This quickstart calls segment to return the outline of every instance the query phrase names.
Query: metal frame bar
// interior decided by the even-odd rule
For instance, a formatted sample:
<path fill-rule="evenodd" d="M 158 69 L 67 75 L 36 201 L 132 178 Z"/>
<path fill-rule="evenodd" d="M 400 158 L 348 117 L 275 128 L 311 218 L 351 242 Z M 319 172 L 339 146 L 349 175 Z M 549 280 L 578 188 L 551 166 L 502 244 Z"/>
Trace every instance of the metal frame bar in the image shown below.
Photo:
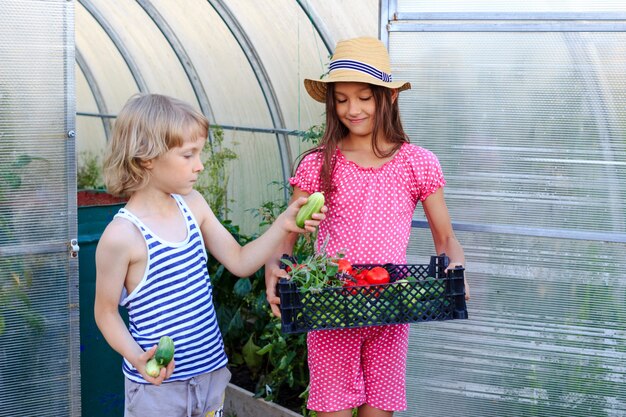
<path fill-rule="evenodd" d="M 117 33 L 98 9 L 90 0 L 78 0 L 78 3 L 82 5 L 93 17 L 111 40 L 113 44 L 120 54 L 122 58 L 126 63 L 137 86 L 140 92 L 145 92 L 149 90 L 146 83 L 142 76 L 138 66 L 127 49 L 125 48 L 124 43 L 117 34 Z"/>
<path fill-rule="evenodd" d="M 201 110 L 210 120 L 215 120 L 213 112 L 206 92 L 199 76 L 191 59 L 187 53 L 185 48 L 167 22 L 154 6 L 150 0 L 136 0 L 162 34 L 169 44 L 180 62 L 191 85 Z"/>
<path fill-rule="evenodd" d="M 99 113 L 108 113 L 106 103 L 103 97 L 97 81 L 89 65 L 86 61 L 78 48 L 75 48 L 75 61 L 85 78 L 96 103 Z M 106 139 L 110 137 L 112 128 L 110 121 L 105 118 L 101 118 Z"/>
<path fill-rule="evenodd" d="M 265 133 L 269 133 L 293 136 L 304 136 L 307 132 L 296 130 L 285 129 L 279 128 L 265 128 L 251 127 L 228 125 L 215 125 L 215 127 L 221 128 L 225 130 L 242 131 L 253 132 Z M 105 114 L 89 112 L 83 112 L 77 111 L 76 115 L 80 116 L 91 117 L 97 117 L 105 119 L 113 119 L 118 116 L 114 114 Z"/>
<path fill-rule="evenodd" d="M 270 78 L 253 44 L 242 26 L 224 0 L 207 0 L 217 13 L 226 25 L 240 46 L 250 65 L 260 86 L 270 113 L 274 128 L 285 129 L 285 124 L 278 98 Z M 287 183 L 290 173 L 292 164 L 290 146 L 287 135 L 277 133 L 276 137 L 281 163 L 283 177 L 283 181 Z M 285 200 L 289 200 L 289 194 L 286 188 L 283 191 Z"/>
<path fill-rule="evenodd" d="M 626 20 L 626 12 L 395 12 L 391 11 L 392 20 L 490 20 L 509 21 L 532 20 L 544 21 L 548 20 L 565 21 L 615 21 Z"/>
<path fill-rule="evenodd" d="M 583 21 L 574 22 L 561 20 L 523 21 L 509 21 L 501 22 L 491 21 L 475 20 L 473 21 L 456 21 L 447 23 L 430 21 L 417 23 L 404 21 L 389 22 L 387 28 L 389 32 L 622 32 L 626 31 L 626 23 L 622 22 L 603 22 L 597 21 L 593 22 Z"/>
<path fill-rule="evenodd" d="M 65 161 L 68 190 L 67 199 L 67 240 L 64 244 L 68 262 L 68 280 L 67 284 L 68 298 L 69 333 L 71 337 L 68 345 L 69 365 L 69 415 L 73 417 L 79 417 L 81 413 L 81 395 L 80 345 L 79 281 L 78 259 L 70 255 L 68 248 L 72 240 L 76 239 L 78 231 L 77 222 L 76 183 L 76 146 L 75 69 L 75 17 L 74 2 L 66 1 L 63 8 L 65 45 L 64 52 L 65 112 L 66 152 Z"/>
<path fill-rule="evenodd" d="M 626 243 L 626 233 L 602 232 L 561 229 L 555 229 L 526 227 L 510 225 L 487 224 L 463 222 L 452 222 L 454 231 L 485 233 L 504 234 L 533 237 L 566 239 L 573 240 L 597 241 L 609 243 Z M 427 220 L 414 220 L 412 222 L 412 228 L 430 228 Z"/>
<path fill-rule="evenodd" d="M 305 14 L 308 17 L 314 28 L 324 43 L 327 50 L 330 55 L 334 50 L 335 45 L 335 41 L 323 21 L 319 16 L 313 7 L 309 4 L 307 0 L 296 0 L 298 4 Z"/>

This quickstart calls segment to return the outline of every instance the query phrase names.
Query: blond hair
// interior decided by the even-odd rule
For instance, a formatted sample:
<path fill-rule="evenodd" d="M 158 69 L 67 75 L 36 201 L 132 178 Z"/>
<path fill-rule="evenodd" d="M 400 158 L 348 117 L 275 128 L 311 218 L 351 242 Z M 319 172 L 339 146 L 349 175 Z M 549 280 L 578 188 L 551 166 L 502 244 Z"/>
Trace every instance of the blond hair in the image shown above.
<path fill-rule="evenodd" d="M 207 137 L 209 125 L 206 117 L 187 103 L 168 96 L 156 94 L 136 94 L 129 99 L 117 116 L 112 137 L 108 144 L 104 164 L 104 180 L 108 193 L 119 196 L 130 196 L 136 191 L 144 187 L 149 179 L 149 171 L 144 167 L 144 163 L 165 154 L 168 150 L 180 146 L 190 138 Z"/>

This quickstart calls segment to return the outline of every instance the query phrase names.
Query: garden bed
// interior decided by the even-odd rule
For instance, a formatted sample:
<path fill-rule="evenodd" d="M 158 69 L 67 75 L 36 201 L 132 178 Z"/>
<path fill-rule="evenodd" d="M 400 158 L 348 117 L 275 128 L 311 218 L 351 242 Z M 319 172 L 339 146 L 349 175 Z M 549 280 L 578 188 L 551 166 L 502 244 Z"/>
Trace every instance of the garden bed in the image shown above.
<path fill-rule="evenodd" d="M 253 393 L 231 383 L 227 386 L 225 398 L 224 413 L 227 416 L 234 415 L 238 417 L 301 417 L 301 414 L 281 406 L 275 403 L 266 401 L 262 399 L 255 398 Z"/>

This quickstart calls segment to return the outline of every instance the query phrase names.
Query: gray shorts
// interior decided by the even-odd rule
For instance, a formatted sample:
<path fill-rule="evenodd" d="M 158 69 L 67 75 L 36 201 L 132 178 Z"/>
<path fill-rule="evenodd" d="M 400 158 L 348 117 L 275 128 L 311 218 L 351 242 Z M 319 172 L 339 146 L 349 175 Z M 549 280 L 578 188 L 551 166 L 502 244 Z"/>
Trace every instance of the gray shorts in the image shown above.
<path fill-rule="evenodd" d="M 159 386 L 148 384 L 141 384 L 125 379 L 125 410 L 124 417 L 164 416 L 173 417 L 222 417 L 223 413 L 224 393 L 231 376 L 230 370 L 224 367 L 214 371 L 199 375 L 187 380 L 164 383 Z"/>

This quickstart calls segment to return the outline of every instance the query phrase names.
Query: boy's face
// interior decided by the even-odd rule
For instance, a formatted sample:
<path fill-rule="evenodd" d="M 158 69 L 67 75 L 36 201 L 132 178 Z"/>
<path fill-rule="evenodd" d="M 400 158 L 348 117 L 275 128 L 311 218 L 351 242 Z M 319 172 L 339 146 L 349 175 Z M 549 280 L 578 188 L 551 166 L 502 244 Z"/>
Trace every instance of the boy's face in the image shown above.
<path fill-rule="evenodd" d="M 151 172 L 150 185 L 157 188 L 166 193 L 186 195 L 191 192 L 198 178 L 199 173 L 204 169 L 201 159 L 202 150 L 206 141 L 206 137 L 198 136 L 200 137 L 191 137 L 180 146 L 169 149 L 166 153 L 149 162 L 148 168 Z"/>

